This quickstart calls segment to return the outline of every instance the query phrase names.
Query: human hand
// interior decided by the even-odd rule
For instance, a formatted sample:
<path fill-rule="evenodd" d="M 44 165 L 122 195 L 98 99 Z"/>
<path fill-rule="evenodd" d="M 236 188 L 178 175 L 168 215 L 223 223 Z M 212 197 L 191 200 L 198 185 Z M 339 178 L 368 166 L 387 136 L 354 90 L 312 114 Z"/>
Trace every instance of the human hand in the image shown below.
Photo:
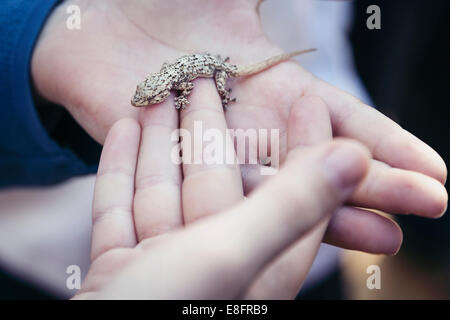
<path fill-rule="evenodd" d="M 347 141 L 324 142 L 314 147 L 305 147 L 295 140 L 290 141 L 287 159 L 280 171 L 257 189 L 245 201 L 238 164 L 185 164 L 181 167 L 170 160 L 174 144 L 170 138 L 178 123 L 178 116 L 174 108 L 158 105 L 143 112 L 140 118 L 142 129 L 134 119 L 123 119 L 115 124 L 106 139 L 97 176 L 93 206 L 92 263 L 81 289 L 74 299 L 100 299 L 119 298 L 148 299 L 232 299 L 248 297 L 248 290 L 257 280 L 262 270 L 290 246 L 341 207 L 367 173 L 369 164 L 369 152 L 358 143 Z M 218 97 L 214 109 L 201 102 L 199 94 L 207 89 L 193 94 L 193 104 L 197 109 L 181 113 L 181 128 L 192 132 L 195 121 L 201 121 L 210 128 L 214 128 L 225 134 L 226 124 Z M 300 285 L 311 263 L 306 249 L 306 259 L 297 261 L 297 269 L 305 269 Z M 300 129 L 293 120 L 289 131 L 294 134 Z M 232 146 L 226 151 L 235 153 Z M 202 87 L 211 83 L 203 82 Z"/>
<path fill-rule="evenodd" d="M 91 136 L 101 143 L 112 124 L 122 117 L 137 117 L 138 111 L 130 106 L 130 100 L 136 85 L 150 71 L 158 70 L 162 63 L 178 57 L 183 53 L 205 51 L 230 56 L 233 63 L 242 64 L 251 63 L 280 52 L 266 37 L 260 25 L 257 9 L 258 0 L 207 1 L 170 1 L 111 1 L 77 1 L 82 13 L 82 29 L 74 32 L 65 27 L 66 16 L 65 9 L 73 1 L 66 1 L 54 11 L 41 35 L 32 59 L 32 76 L 39 93 L 50 100 L 64 105 Z M 227 110 L 227 120 L 230 128 L 279 128 L 281 133 L 280 150 L 282 159 L 287 153 L 287 118 L 292 107 L 302 96 L 318 96 L 325 104 L 332 123 L 332 135 L 356 139 L 368 147 L 377 161 L 372 162 L 370 173 L 365 182 L 350 200 L 351 204 L 385 211 L 389 213 L 412 213 L 425 216 L 439 216 L 446 205 L 446 195 L 441 185 L 425 176 L 431 177 L 442 183 L 446 180 L 446 168 L 441 158 L 429 147 L 377 111 L 363 104 L 349 95 L 319 80 L 295 63 L 286 62 L 255 76 L 237 81 L 233 87 L 237 102 Z M 259 170 L 254 165 L 243 168 L 246 193 L 252 190 L 260 181 Z M 320 131 L 327 125 L 309 123 Z"/>
<path fill-rule="evenodd" d="M 64 105 L 89 134 L 102 143 L 111 125 L 122 117 L 138 117 L 138 111 L 128 104 L 137 84 L 149 72 L 158 70 L 164 61 L 170 61 L 187 52 L 209 51 L 231 57 L 231 62 L 238 64 L 251 63 L 280 52 L 266 37 L 261 28 L 256 8 L 258 1 L 233 0 L 229 1 L 190 1 L 188 7 L 185 1 L 140 1 L 76 1 L 82 8 L 82 30 L 70 31 L 65 28 L 65 5 L 72 3 L 68 0 L 52 14 L 36 47 L 32 62 L 33 80 L 40 94 L 50 100 Z M 279 128 L 281 133 L 280 154 L 282 159 L 286 157 L 288 142 L 286 136 L 289 114 L 295 106 L 310 105 L 301 102 L 302 97 L 315 100 L 320 120 L 305 121 L 315 116 L 314 110 L 301 117 L 307 132 L 313 131 L 322 140 L 328 135 L 336 137 L 342 136 L 358 140 L 367 146 L 373 155 L 369 173 L 365 180 L 349 200 L 348 204 L 383 210 L 389 213 L 410 213 L 431 217 L 439 216 L 446 206 L 447 196 L 441 184 L 446 178 L 446 169 L 442 160 L 433 150 L 378 112 L 366 106 L 347 94 L 319 80 L 295 63 L 286 62 L 255 76 L 234 82 L 233 89 L 238 101 L 227 110 L 227 122 L 230 128 L 255 129 Z M 328 227 L 325 237 L 327 242 L 348 248 L 380 253 L 394 253 L 398 247 L 392 247 L 392 242 L 382 242 L 380 236 L 383 227 L 388 228 L 398 237 L 399 231 L 394 232 L 394 227 L 368 211 L 347 206 L 337 212 Z M 257 166 L 243 166 L 244 192 L 248 195 L 262 180 Z M 217 96 L 214 86 L 210 86 L 209 102 Z M 300 130 L 298 140 L 310 141 Z M 321 239 L 326 226 L 313 238 Z M 200 89 L 196 80 L 194 93 Z M 173 109 L 173 102 L 166 106 Z"/>

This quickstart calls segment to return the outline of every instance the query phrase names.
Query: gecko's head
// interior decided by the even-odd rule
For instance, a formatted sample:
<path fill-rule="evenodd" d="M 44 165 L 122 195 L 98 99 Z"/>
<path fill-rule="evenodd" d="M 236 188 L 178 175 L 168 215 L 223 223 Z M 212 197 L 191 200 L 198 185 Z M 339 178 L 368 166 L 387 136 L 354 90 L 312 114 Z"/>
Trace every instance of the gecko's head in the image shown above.
<path fill-rule="evenodd" d="M 149 78 L 137 85 L 135 93 L 131 101 L 131 104 L 136 107 L 141 107 L 159 103 L 165 100 L 170 94 L 170 90 L 163 84 L 156 81 L 148 81 L 152 78 Z"/>

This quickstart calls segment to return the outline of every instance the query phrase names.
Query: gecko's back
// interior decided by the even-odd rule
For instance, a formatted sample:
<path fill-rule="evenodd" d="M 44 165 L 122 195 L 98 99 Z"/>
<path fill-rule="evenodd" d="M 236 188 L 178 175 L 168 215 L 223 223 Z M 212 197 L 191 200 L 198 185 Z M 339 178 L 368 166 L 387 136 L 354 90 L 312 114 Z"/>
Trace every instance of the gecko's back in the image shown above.
<path fill-rule="evenodd" d="M 298 51 L 278 55 L 257 63 L 250 65 L 239 67 L 233 64 L 228 63 L 228 58 L 223 59 L 220 55 L 212 55 L 208 53 L 185 55 L 179 58 L 172 64 L 164 63 L 159 72 L 147 76 L 145 80 L 137 86 L 136 92 L 131 102 L 132 106 L 144 106 L 159 103 L 163 101 L 170 95 L 170 91 L 174 90 L 178 91 L 178 95 L 175 99 L 175 105 L 177 109 L 185 107 L 189 102 L 187 98 L 194 86 L 192 81 L 199 77 L 215 77 L 216 86 L 224 107 L 236 99 L 230 99 L 229 94 L 232 90 L 225 88 L 227 78 L 232 77 L 250 76 L 265 70 L 296 55 L 313 51 L 316 49 L 307 49 L 309 50 Z"/>
<path fill-rule="evenodd" d="M 227 63 L 219 56 L 214 55 L 207 53 L 185 55 L 179 58 L 172 64 L 167 65 L 161 69 L 161 72 L 172 69 L 171 72 L 178 74 L 178 78 L 175 82 L 191 81 L 198 77 L 213 77 L 216 71 L 225 69 L 229 69 L 233 66 L 231 64 Z"/>

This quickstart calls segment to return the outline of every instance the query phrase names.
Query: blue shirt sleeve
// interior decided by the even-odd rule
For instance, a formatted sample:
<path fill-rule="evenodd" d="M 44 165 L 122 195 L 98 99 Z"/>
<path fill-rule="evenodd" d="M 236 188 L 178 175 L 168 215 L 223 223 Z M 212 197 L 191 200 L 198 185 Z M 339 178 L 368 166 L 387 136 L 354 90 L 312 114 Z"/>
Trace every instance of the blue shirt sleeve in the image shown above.
<path fill-rule="evenodd" d="M 33 101 L 30 71 L 30 64 L 33 47 L 46 19 L 53 9 L 60 1 L 56 0 L 0 0 L 0 188 L 8 186 L 21 185 L 46 185 L 59 182 L 73 176 L 96 172 L 97 164 L 87 164 L 68 147 L 63 147 L 54 140 L 50 136 L 40 119 Z"/>

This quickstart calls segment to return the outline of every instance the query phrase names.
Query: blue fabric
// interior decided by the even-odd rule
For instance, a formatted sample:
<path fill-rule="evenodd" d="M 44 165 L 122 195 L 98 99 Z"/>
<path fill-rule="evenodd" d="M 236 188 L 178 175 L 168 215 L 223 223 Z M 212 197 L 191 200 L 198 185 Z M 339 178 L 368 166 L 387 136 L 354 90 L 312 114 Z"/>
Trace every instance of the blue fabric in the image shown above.
<path fill-rule="evenodd" d="M 33 101 L 30 74 L 30 64 L 33 47 L 46 19 L 53 9 L 60 1 L 56 0 L 0 0 L 0 7 L 0 151 L 0 187 L 19 185 L 44 185 L 59 182 L 72 176 L 95 172 L 96 165 L 87 165 L 69 149 L 60 147 L 56 142 L 52 140 L 41 122 Z"/>

